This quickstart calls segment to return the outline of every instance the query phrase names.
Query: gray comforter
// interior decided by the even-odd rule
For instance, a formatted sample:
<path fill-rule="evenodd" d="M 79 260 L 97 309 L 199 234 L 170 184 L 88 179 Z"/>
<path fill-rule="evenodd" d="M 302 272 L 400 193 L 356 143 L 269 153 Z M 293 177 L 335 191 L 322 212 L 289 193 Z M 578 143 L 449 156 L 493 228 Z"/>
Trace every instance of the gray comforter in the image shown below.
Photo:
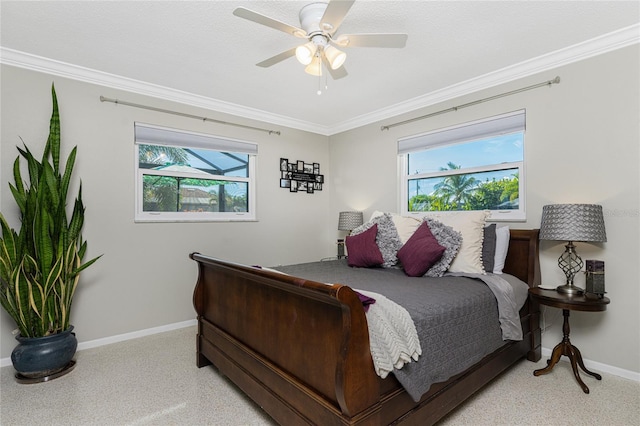
<path fill-rule="evenodd" d="M 517 331 L 511 330 L 511 323 L 516 322 L 519 330 L 519 321 L 509 318 L 505 321 L 502 317 L 509 314 L 502 312 L 505 306 L 517 314 L 526 299 L 526 285 L 510 275 L 507 281 L 489 279 L 487 284 L 481 280 L 493 275 L 477 277 L 444 276 L 440 278 L 407 277 L 401 269 L 363 268 L 350 268 L 344 260 L 337 260 L 276 267 L 280 272 L 320 282 L 345 284 L 356 290 L 360 289 L 381 294 L 402 306 L 408 311 L 415 324 L 423 354 L 416 362 L 411 362 L 393 373 L 414 400 L 418 401 L 429 389 L 433 383 L 441 382 L 466 369 L 504 344 L 503 329 L 508 330 L 505 339 L 518 340 Z M 512 306 L 510 301 L 494 294 L 493 289 L 505 286 L 506 281 L 515 289 L 514 296 L 516 306 Z M 498 313 L 499 300 L 502 307 Z"/>

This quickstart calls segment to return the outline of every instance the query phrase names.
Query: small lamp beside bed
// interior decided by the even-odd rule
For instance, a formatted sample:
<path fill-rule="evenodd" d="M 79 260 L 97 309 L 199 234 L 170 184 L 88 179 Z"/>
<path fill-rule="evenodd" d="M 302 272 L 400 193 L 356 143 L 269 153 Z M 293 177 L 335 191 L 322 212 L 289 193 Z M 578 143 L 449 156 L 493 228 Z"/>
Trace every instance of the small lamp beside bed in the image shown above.
<path fill-rule="evenodd" d="M 344 211 L 339 213 L 338 230 L 351 232 L 354 229 L 363 224 L 363 213 L 360 211 Z M 338 259 L 345 258 L 344 239 L 338 239 L 337 243 L 338 249 L 337 255 Z"/>
<path fill-rule="evenodd" d="M 543 210 L 540 229 L 539 240 L 568 241 L 564 251 L 558 259 L 558 265 L 566 276 L 566 284 L 557 287 L 557 292 L 569 294 L 581 294 L 585 291 L 573 284 L 575 274 L 583 268 L 583 261 L 576 252 L 573 242 L 607 242 L 602 206 L 593 204 L 556 204 L 543 206 Z"/>

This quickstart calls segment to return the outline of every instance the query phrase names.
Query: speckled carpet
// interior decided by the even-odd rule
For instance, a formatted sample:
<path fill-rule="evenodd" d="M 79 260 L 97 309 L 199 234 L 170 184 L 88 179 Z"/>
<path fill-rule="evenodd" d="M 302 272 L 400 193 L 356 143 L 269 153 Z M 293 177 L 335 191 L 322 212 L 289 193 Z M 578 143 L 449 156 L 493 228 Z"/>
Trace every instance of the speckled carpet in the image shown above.
<path fill-rule="evenodd" d="M 64 425 L 272 425 L 276 424 L 262 410 L 212 367 L 198 369 L 195 365 L 195 326 L 81 351 L 76 354 L 77 366 L 67 375 L 46 383 L 24 385 L 14 382 L 12 366 L 0 368 L 0 424 L 9 426 Z M 444 419 L 441 425 L 640 425 L 640 383 L 604 373 L 601 382 L 586 375 L 583 379 L 592 392 L 588 395 L 583 393 L 575 381 L 569 363 L 561 361 L 548 376 L 534 377 L 532 371 L 545 365 L 545 357 L 538 363 L 522 361 Z"/>

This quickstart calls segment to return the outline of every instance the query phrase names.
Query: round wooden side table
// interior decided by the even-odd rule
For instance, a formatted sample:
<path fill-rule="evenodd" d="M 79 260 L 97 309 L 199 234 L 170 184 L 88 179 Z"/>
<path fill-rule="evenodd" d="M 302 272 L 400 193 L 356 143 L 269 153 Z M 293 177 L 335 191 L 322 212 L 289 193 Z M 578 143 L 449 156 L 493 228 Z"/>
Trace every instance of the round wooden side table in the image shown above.
<path fill-rule="evenodd" d="M 563 309 L 563 338 L 561 342 L 555 346 L 545 368 L 533 371 L 534 376 L 539 376 L 549 373 L 560 359 L 562 355 L 569 357 L 574 375 L 583 392 L 589 394 L 589 389 L 580 378 L 578 366 L 587 374 L 601 381 L 601 377 L 599 374 L 589 371 L 585 366 L 580 352 L 577 347 L 571 344 L 569 337 L 570 333 L 569 316 L 571 310 L 580 311 L 597 312 L 606 310 L 606 306 L 610 301 L 608 297 L 588 296 L 584 294 L 570 294 L 560 293 L 555 290 L 544 289 L 537 287 L 529 288 L 529 293 L 533 301 L 552 307 Z"/>

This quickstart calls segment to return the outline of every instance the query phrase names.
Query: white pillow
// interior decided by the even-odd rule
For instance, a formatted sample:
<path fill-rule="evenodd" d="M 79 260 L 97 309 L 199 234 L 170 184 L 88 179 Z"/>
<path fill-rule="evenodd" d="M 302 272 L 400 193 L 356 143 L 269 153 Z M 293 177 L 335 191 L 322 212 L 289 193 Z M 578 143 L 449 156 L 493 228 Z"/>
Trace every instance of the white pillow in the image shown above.
<path fill-rule="evenodd" d="M 484 229 L 486 221 L 490 214 L 489 210 L 483 211 L 465 211 L 443 212 L 426 212 L 423 216 L 437 220 L 451 227 L 462 234 L 462 243 L 457 255 L 454 259 L 449 268 L 450 272 L 474 273 L 485 274 L 482 259 L 482 247 L 484 235 Z"/>
<path fill-rule="evenodd" d="M 407 217 L 394 213 L 390 213 L 394 224 L 398 233 L 401 243 L 405 244 L 417 229 L 421 225 L 422 221 L 418 219 L 411 217 Z M 385 213 L 378 211 L 374 211 L 371 216 L 370 221 L 379 216 L 383 215 Z"/>
<path fill-rule="evenodd" d="M 508 249 L 510 237 L 510 231 L 508 226 L 500 226 L 496 228 L 496 248 L 494 258 L 494 266 L 493 273 L 498 274 L 502 274 Z"/>
<path fill-rule="evenodd" d="M 399 235 L 401 241 L 404 245 L 408 241 L 418 228 L 421 225 L 422 221 L 412 217 L 406 217 L 398 215 L 392 215 L 392 219 L 395 225 Z"/>

